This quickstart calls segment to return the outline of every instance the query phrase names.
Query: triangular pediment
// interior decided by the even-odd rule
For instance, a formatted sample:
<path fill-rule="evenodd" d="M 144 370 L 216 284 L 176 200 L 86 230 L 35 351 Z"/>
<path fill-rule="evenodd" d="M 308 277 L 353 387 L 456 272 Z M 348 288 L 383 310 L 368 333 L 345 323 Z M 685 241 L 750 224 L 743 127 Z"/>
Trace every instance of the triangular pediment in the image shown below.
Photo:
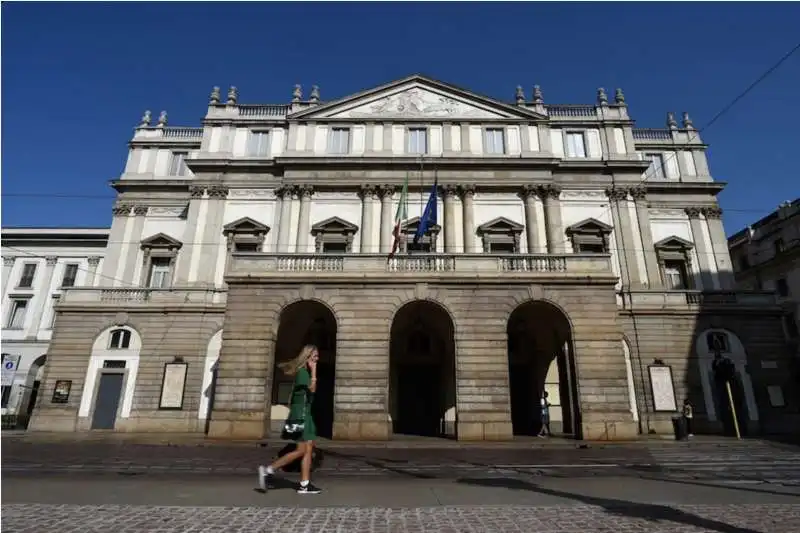
<path fill-rule="evenodd" d="M 659 241 L 655 244 L 655 248 L 662 249 L 680 249 L 685 250 L 693 248 L 694 244 L 689 241 L 673 235 Z"/>
<path fill-rule="evenodd" d="M 401 224 L 402 231 L 407 232 L 416 232 L 419 226 L 420 222 L 420 218 L 418 215 L 407 220 Z M 437 232 L 442 228 L 437 224 L 431 224 L 427 227 L 429 232 Z"/>
<path fill-rule="evenodd" d="M 290 116 L 290 118 L 314 119 L 350 119 L 447 120 L 470 119 L 546 119 L 542 116 L 524 107 L 512 105 L 484 96 L 420 75 L 415 75 L 400 80 L 321 105 L 305 109 Z"/>
<path fill-rule="evenodd" d="M 613 227 L 594 218 L 588 218 L 570 226 L 566 230 L 567 234 L 578 233 L 608 234 L 612 231 Z"/>
<path fill-rule="evenodd" d="M 182 243 L 170 236 L 164 233 L 158 233 L 140 241 L 141 248 L 168 248 L 166 249 L 174 248 L 178 249 L 182 247 Z"/>
<path fill-rule="evenodd" d="M 477 227 L 478 234 L 489 233 L 518 233 L 525 229 L 523 225 L 501 216 L 487 222 Z"/>
<path fill-rule="evenodd" d="M 346 234 L 350 233 L 355 234 L 358 230 L 358 226 L 341 218 L 334 216 L 314 224 L 311 229 L 311 234 L 322 233 L 341 233 Z"/>
<path fill-rule="evenodd" d="M 223 234 L 233 233 L 248 234 L 265 234 L 271 231 L 269 227 L 249 217 L 243 217 L 228 224 L 223 227 Z"/>

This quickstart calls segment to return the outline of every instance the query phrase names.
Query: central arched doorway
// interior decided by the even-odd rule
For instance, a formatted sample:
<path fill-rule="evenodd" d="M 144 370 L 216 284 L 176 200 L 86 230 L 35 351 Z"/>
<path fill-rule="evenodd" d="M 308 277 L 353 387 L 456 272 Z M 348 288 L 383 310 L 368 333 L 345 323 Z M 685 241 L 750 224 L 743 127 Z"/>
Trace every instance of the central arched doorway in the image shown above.
<path fill-rule="evenodd" d="M 317 371 L 318 382 L 312 412 L 319 437 L 331 438 L 334 414 L 334 392 L 337 324 L 335 316 L 327 306 L 315 300 L 303 300 L 288 305 L 280 314 L 275 353 L 275 363 L 273 374 L 271 419 L 273 431 L 279 430 L 288 414 L 288 406 L 294 378 L 284 374 L 277 365 L 296 356 L 305 344 L 312 344 L 318 347 L 320 355 Z"/>
<path fill-rule="evenodd" d="M 456 407 L 454 324 L 448 312 L 441 306 L 431 301 L 417 300 L 404 305 L 395 315 L 391 328 L 389 406 L 394 434 L 456 438 Z"/>
<path fill-rule="evenodd" d="M 550 405 L 551 430 L 556 434 L 580 438 L 580 431 L 576 376 L 572 345 L 570 324 L 565 314 L 553 304 L 543 301 L 529 301 L 518 306 L 509 317 L 507 331 L 511 416 L 514 435 L 527 436 L 537 435 L 541 429 L 540 406 L 543 393 L 547 392 Z"/>

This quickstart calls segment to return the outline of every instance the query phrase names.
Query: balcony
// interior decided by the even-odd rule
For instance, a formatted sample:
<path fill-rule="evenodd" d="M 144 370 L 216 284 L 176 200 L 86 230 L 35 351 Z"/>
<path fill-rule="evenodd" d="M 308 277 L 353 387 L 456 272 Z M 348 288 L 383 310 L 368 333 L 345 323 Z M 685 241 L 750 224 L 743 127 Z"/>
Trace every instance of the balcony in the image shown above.
<path fill-rule="evenodd" d="M 778 306 L 774 292 L 756 291 L 708 291 L 686 290 L 667 291 L 651 290 L 637 290 L 618 294 L 618 302 L 624 310 L 658 310 L 662 309 L 677 310 L 691 310 L 696 311 L 711 308 L 715 309 L 736 307 L 753 308 L 769 308 Z"/>
<path fill-rule="evenodd" d="M 606 255 L 592 255 L 570 254 L 561 255 L 533 254 L 504 254 L 421 254 L 399 255 L 390 259 L 384 254 L 292 254 L 236 253 L 232 257 L 226 279 L 230 281 L 257 278 L 261 280 L 317 280 L 324 277 L 326 281 L 399 281 L 406 280 L 469 281 L 516 280 L 559 281 L 580 280 L 584 282 L 594 281 L 612 283 L 618 278 L 612 273 L 610 257 Z"/>
<path fill-rule="evenodd" d="M 163 289 L 139 288 L 122 288 L 76 287 L 65 290 L 59 301 L 59 307 L 74 305 L 131 306 L 180 306 L 184 305 L 205 306 L 217 304 L 224 304 L 226 300 L 226 293 L 225 289 L 207 288 L 197 288 L 189 287 L 185 288 Z"/>

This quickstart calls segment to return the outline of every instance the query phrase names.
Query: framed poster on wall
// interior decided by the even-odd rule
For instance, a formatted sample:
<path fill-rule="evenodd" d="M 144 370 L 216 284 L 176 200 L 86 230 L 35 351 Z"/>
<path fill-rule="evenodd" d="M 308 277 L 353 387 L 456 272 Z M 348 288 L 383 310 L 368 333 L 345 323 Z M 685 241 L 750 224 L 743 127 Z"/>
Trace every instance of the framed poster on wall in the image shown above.
<path fill-rule="evenodd" d="M 166 410 L 182 410 L 188 369 L 188 363 L 182 362 L 165 363 L 162 383 L 162 387 L 159 405 L 159 409 Z"/>
<path fill-rule="evenodd" d="M 675 392 L 671 366 L 666 365 L 651 365 L 648 367 L 654 410 L 656 412 L 676 412 L 678 408 Z"/>
<path fill-rule="evenodd" d="M 68 403 L 69 398 L 70 394 L 72 381 L 70 380 L 56 380 L 55 386 L 51 400 L 51 403 L 58 404 L 64 404 Z"/>

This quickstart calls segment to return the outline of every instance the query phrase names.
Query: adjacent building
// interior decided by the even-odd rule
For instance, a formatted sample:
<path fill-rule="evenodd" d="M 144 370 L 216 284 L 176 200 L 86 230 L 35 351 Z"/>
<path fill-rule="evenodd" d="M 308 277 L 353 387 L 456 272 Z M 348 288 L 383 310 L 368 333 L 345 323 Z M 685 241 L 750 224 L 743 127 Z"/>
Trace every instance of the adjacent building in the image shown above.
<path fill-rule="evenodd" d="M 2 385 L 2 412 L 4 428 L 24 428 L 37 399 L 55 321 L 55 306 L 67 288 L 96 285 L 108 238 L 108 229 L 7 228 L 2 230 L 2 256 L 3 260 L 2 283 L 2 354 L 3 362 Z"/>
<path fill-rule="evenodd" d="M 783 203 L 776 210 L 729 238 L 729 247 L 734 266 L 734 270 L 737 288 L 743 290 L 765 290 L 774 291 L 783 310 L 783 327 L 789 351 L 794 351 L 797 357 L 794 371 L 795 381 L 795 391 L 800 388 L 800 319 L 800 198 L 793 201 Z M 782 391 L 773 390 L 773 403 L 783 404 Z"/>
<path fill-rule="evenodd" d="M 338 439 L 379 440 L 402 434 L 454 437 L 463 440 L 501 440 L 536 432 L 540 394 L 548 391 L 555 431 L 579 438 L 612 440 L 672 431 L 671 419 L 685 397 L 694 402 L 698 431 L 722 432 L 732 419 L 711 367 L 715 354 L 731 358 L 737 370 L 736 411 L 744 431 L 786 431 L 800 426 L 797 399 L 780 408 L 770 405 L 768 388 L 788 386 L 780 308 L 772 291 L 736 290 L 717 194 L 725 187 L 711 176 L 702 139 L 685 112 L 680 125 L 671 112 L 663 129 L 636 129 L 622 90 L 598 90 L 593 104 L 548 104 L 538 86 L 528 93 L 520 86 L 509 103 L 416 75 L 326 102 L 315 85 L 308 94 L 297 85 L 288 104 L 247 104 L 235 89 L 213 89 L 201 127 L 169 127 L 165 111 L 155 120 L 146 112 L 131 141 L 126 166 L 113 185 L 117 193 L 105 257 L 95 286 L 67 289 L 60 300 L 43 382 L 31 428 L 50 431 L 204 432 L 215 438 L 259 438 L 276 432 L 283 424 L 291 381 L 275 367 L 310 342 L 322 350 L 315 410 L 320 434 Z M 420 229 L 425 205 L 432 191 L 438 216 Z"/>

